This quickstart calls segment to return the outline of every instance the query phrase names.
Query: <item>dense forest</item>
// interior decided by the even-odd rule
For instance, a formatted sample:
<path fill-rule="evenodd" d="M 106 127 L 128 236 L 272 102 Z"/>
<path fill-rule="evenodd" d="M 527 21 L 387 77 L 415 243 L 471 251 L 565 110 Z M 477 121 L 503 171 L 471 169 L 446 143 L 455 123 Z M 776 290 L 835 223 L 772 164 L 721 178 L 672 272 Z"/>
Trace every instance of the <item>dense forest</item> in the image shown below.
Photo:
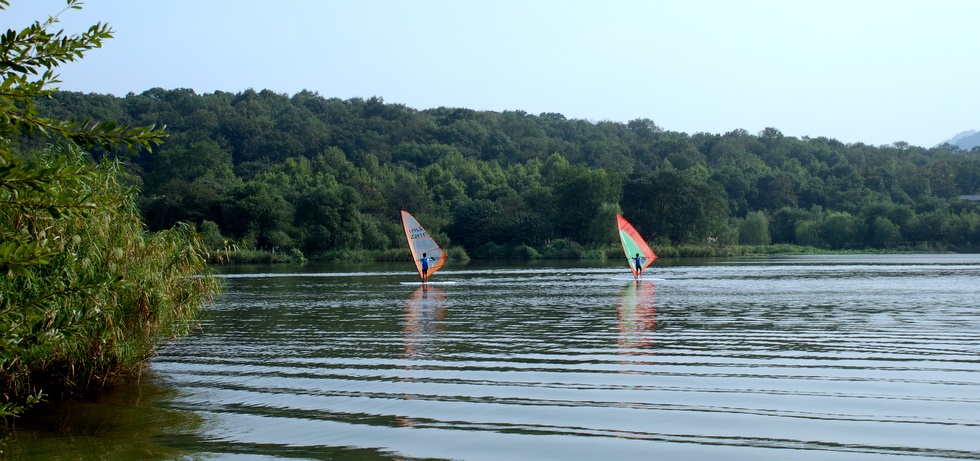
<path fill-rule="evenodd" d="M 828 249 L 915 249 L 969 251 L 980 249 L 980 204 L 960 197 L 980 193 L 980 148 L 967 152 L 949 144 L 929 149 L 898 142 L 885 146 L 847 144 L 823 137 L 798 139 L 771 127 L 755 134 L 739 129 L 723 134 L 671 132 L 644 118 L 625 123 L 569 119 L 557 113 L 494 112 L 452 108 L 417 110 L 377 98 L 340 100 L 305 91 L 289 96 L 270 91 L 202 94 L 186 89 L 156 89 L 123 97 L 58 91 L 44 105 L 44 111 L 65 118 L 121 121 L 132 125 L 166 125 L 169 138 L 153 155 L 95 150 L 94 155 L 120 157 L 131 165 L 132 181 L 141 188 L 139 208 L 151 229 L 166 229 L 181 221 L 195 224 L 213 246 L 232 241 L 241 248 L 275 251 L 300 257 L 338 260 L 360 252 L 394 251 L 405 246 L 398 210 L 410 210 L 441 241 L 475 258 L 556 257 L 616 243 L 614 214 L 621 211 L 651 243 L 663 249 L 684 245 L 715 246 L 789 244 Z"/>

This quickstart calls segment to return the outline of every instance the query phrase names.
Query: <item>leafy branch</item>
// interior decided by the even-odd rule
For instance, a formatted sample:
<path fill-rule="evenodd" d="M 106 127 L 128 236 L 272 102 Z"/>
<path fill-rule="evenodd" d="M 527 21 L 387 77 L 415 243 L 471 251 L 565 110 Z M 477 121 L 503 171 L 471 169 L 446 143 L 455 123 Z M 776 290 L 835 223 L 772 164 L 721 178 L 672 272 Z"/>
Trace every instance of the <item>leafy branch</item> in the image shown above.
<path fill-rule="evenodd" d="M 212 300 L 218 288 L 208 271 L 199 235 L 189 227 L 169 233 L 148 234 L 136 208 L 135 189 L 120 184 L 120 163 L 107 160 L 95 165 L 82 149 L 124 147 L 135 153 L 160 145 L 166 136 L 163 128 L 126 126 L 115 121 L 59 120 L 39 114 L 40 100 L 52 98 L 58 78 L 55 69 L 61 64 L 77 60 L 112 37 L 112 30 L 101 22 L 81 34 L 69 35 L 62 30 L 51 32 L 59 17 L 54 15 L 43 22 L 35 22 L 22 30 L 0 33 L 0 418 L 18 415 L 41 397 L 40 388 L 58 387 L 73 394 L 138 368 L 160 341 L 187 330 L 202 306 Z M 15 140 L 24 135 L 68 140 L 28 161 L 17 154 Z M 64 11 L 81 8 L 79 0 L 68 0 Z M 8 0 L 0 0 L 0 12 L 10 5 Z"/>
<path fill-rule="evenodd" d="M 166 135 L 164 128 L 127 126 L 113 121 L 60 121 L 39 116 L 36 109 L 36 100 L 50 97 L 59 81 L 54 69 L 62 64 L 83 58 L 86 52 L 102 47 L 103 41 L 113 38 L 109 24 L 97 23 L 81 34 L 69 35 L 62 30 L 53 33 L 48 30 L 59 21 L 57 16 L 51 16 L 44 23 L 37 21 L 19 32 L 11 29 L 0 35 L 0 137 L 3 142 L 0 152 L 9 149 L 9 138 L 16 134 L 23 133 L 47 137 L 60 136 L 87 149 L 96 146 L 110 149 L 121 145 L 136 153 L 141 148 L 151 151 L 153 147 L 161 144 Z M 66 9 L 80 9 L 82 3 L 77 0 L 68 0 Z M 8 0 L 2 0 L 0 10 L 10 5 Z"/>

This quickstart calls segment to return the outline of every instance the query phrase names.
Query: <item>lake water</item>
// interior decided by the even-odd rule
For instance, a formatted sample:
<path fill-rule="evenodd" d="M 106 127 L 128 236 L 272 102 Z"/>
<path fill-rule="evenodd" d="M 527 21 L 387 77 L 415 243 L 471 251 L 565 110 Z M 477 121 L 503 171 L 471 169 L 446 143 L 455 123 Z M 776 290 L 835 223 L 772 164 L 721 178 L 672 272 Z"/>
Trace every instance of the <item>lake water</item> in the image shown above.
<path fill-rule="evenodd" d="M 658 260 L 642 281 L 634 282 L 626 268 L 603 263 L 451 264 L 434 276 L 428 289 L 400 283 L 414 280 L 408 266 L 274 267 L 224 269 L 225 293 L 196 334 L 161 351 L 139 386 L 109 394 L 102 403 L 61 405 L 21 422 L 8 454 L 27 459 L 149 459 L 568 460 L 572 459 L 867 460 L 980 459 L 980 255 L 861 255 L 709 260 Z"/>

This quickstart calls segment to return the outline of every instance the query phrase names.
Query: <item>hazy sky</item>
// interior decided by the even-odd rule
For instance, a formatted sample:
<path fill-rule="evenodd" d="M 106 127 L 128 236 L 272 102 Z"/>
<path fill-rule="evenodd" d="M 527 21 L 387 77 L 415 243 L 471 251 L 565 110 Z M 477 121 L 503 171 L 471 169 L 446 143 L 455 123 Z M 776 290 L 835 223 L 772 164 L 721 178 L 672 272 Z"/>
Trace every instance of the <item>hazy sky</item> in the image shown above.
<path fill-rule="evenodd" d="M 620 121 L 648 118 L 667 131 L 723 133 L 742 128 L 754 134 L 771 126 L 790 136 L 827 136 L 847 143 L 890 144 L 899 140 L 928 148 L 968 129 L 980 129 L 979 1 L 971 0 L 760 0 L 588 1 L 556 0 L 363 0 L 339 1 L 317 0 L 86 0 L 82 10 L 62 13 L 60 27 L 75 34 L 100 21 L 110 23 L 116 36 L 80 61 L 61 66 L 61 89 L 123 96 L 153 88 L 190 88 L 200 94 L 268 89 L 288 96 L 306 88 L 328 98 L 377 97 L 418 109 L 446 106 L 496 111 L 556 112 L 575 119 Z M 62 10 L 66 0 L 13 0 L 7 11 L 0 13 L 5 28 L 19 29 Z"/>

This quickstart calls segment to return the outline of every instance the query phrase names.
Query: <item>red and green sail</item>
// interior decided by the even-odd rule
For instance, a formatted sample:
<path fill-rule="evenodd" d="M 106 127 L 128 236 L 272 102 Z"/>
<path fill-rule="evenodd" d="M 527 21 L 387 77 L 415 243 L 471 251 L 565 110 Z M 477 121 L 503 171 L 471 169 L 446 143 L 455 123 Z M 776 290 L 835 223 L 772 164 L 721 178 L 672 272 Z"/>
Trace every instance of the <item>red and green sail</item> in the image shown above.
<path fill-rule="evenodd" d="M 655 254 L 636 230 L 623 216 L 617 214 L 617 223 L 622 246 L 630 268 L 634 276 L 638 278 L 640 271 L 653 263 L 656 258 Z M 635 262 L 638 254 L 640 258 L 640 269 L 637 268 Z"/>
<path fill-rule="evenodd" d="M 444 264 L 446 260 L 446 255 L 422 226 L 410 213 L 402 210 L 401 215 L 404 229 L 415 264 L 420 278 L 422 278 L 422 264 L 421 260 L 424 253 L 429 262 L 428 276 L 430 276 L 440 269 Z"/>

